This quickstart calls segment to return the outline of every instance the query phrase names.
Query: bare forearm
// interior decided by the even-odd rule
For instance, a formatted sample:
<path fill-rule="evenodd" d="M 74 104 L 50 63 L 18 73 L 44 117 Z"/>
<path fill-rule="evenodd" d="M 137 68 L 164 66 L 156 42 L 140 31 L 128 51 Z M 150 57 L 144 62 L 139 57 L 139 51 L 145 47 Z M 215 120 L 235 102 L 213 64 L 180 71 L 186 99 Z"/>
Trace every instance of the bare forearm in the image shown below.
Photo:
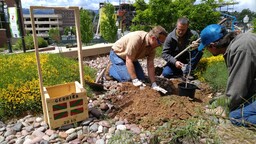
<path fill-rule="evenodd" d="M 131 59 L 127 58 L 126 59 L 126 65 L 128 72 L 130 75 L 131 79 L 133 79 L 137 78 L 137 74 L 136 76 L 134 65 Z"/>
<path fill-rule="evenodd" d="M 151 82 L 151 83 L 155 82 L 155 73 L 154 62 L 152 61 L 148 61 L 147 63 L 148 75 Z"/>

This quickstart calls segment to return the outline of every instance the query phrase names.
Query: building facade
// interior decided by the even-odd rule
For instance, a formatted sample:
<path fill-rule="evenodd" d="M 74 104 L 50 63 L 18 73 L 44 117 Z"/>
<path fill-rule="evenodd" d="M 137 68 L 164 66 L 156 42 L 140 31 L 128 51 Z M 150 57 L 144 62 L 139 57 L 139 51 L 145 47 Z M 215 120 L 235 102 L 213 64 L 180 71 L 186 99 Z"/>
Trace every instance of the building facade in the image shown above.
<path fill-rule="evenodd" d="M 63 21 L 62 15 L 58 14 L 36 14 L 34 15 L 35 27 L 37 36 L 47 38 L 49 37 L 49 35 L 48 33 L 50 29 L 52 29 L 56 28 L 60 30 L 61 31 L 63 31 Z M 30 15 L 26 14 L 23 15 L 24 26 L 26 33 L 32 34 L 32 23 L 30 17 Z"/>

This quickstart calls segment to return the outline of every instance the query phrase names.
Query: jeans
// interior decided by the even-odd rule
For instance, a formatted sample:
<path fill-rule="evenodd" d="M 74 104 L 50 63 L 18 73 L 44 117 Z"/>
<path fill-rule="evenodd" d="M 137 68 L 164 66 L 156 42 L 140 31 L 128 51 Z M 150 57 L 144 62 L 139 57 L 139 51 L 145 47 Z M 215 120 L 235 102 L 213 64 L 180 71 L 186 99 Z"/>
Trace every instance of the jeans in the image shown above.
<path fill-rule="evenodd" d="M 110 52 L 110 60 L 112 64 L 111 65 L 109 71 L 109 75 L 116 79 L 118 81 L 123 82 L 130 81 L 131 79 L 130 74 L 128 72 L 126 65 L 126 61 L 121 58 L 117 55 L 115 53 L 112 49 Z M 133 62 L 136 74 L 138 79 L 141 80 L 145 80 L 145 76 L 142 68 L 139 62 L 137 61 L 135 61 Z"/>
<path fill-rule="evenodd" d="M 248 124 L 256 124 L 256 101 L 253 102 L 241 108 L 231 111 L 229 114 L 230 121 L 235 125 L 240 126 L 248 126 Z"/>
<path fill-rule="evenodd" d="M 190 63 L 188 64 L 187 65 L 184 71 L 183 71 L 180 69 L 176 68 L 176 66 L 170 63 L 167 63 L 164 67 L 162 74 L 165 78 L 170 78 L 176 76 L 182 76 L 184 74 L 188 74 L 190 70 L 191 71 L 195 69 L 203 54 L 203 52 L 196 49 L 196 50 L 191 51 L 191 65 Z"/>

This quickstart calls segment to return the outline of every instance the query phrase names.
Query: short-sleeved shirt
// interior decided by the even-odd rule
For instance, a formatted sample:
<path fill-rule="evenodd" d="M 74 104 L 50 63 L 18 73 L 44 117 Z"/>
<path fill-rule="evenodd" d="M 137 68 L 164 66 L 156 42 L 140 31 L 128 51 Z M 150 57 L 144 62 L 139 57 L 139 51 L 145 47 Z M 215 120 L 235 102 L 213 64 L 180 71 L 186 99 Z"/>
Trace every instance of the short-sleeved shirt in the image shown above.
<path fill-rule="evenodd" d="M 148 33 L 144 31 L 134 31 L 136 32 L 131 32 L 121 38 L 117 41 L 116 41 L 112 47 L 112 49 L 118 56 L 124 60 L 125 60 L 127 55 L 130 56 L 133 61 L 138 61 L 136 60 L 141 59 L 146 57 L 150 60 L 153 60 L 156 52 L 155 49 L 152 49 L 147 38 Z"/>

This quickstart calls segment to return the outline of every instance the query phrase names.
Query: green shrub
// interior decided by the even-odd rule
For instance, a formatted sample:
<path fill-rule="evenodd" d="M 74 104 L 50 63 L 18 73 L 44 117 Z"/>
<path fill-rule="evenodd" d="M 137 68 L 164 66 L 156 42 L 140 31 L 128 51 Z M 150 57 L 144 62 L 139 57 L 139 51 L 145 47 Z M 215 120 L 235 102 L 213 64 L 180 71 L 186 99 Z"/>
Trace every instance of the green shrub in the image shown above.
<path fill-rule="evenodd" d="M 25 45 L 27 50 L 34 49 L 34 43 L 33 38 L 30 34 L 30 36 L 25 36 L 24 41 L 25 39 Z M 42 38 L 43 37 L 38 37 L 38 47 L 40 48 L 45 47 L 49 46 L 48 45 L 47 41 Z M 20 39 L 15 43 L 14 48 L 14 50 L 21 50 L 23 48 L 22 45 L 22 39 Z"/>
<path fill-rule="evenodd" d="M 166 141 L 166 143 L 200 143 L 200 139 L 205 139 L 207 144 L 208 143 L 220 143 L 221 141 L 216 132 L 216 124 L 210 119 L 209 119 L 203 115 L 204 116 L 200 116 L 186 120 L 172 120 L 166 123 L 162 126 L 157 129 L 154 133 L 161 141 Z"/>
<path fill-rule="evenodd" d="M 253 25 L 252 28 L 253 26 L 253 33 L 256 33 L 256 19 L 255 17 L 252 21 Z"/>
<path fill-rule="evenodd" d="M 4 52 L 5 48 L 0 48 L 0 52 Z"/>
<path fill-rule="evenodd" d="M 1 77 L 0 82 L 0 118 L 4 118 L 22 115 L 25 112 L 36 112 L 41 111 L 41 98 L 39 90 L 39 86 L 37 66 L 36 59 L 34 53 L 24 53 L 22 54 L 0 55 L 0 73 Z M 40 61 L 42 69 L 42 73 L 44 86 L 52 86 L 52 85 L 68 83 L 69 82 L 80 81 L 79 74 L 79 69 L 78 62 L 74 60 L 67 58 L 63 57 L 58 54 L 40 54 Z M 95 78 L 96 71 L 95 70 L 85 66 L 84 69 L 84 76 L 85 80 L 92 82 Z"/>
<path fill-rule="evenodd" d="M 157 47 L 156 50 L 156 57 L 161 57 L 162 55 L 162 47 Z"/>
<path fill-rule="evenodd" d="M 225 64 L 224 59 L 222 55 L 216 56 L 211 56 L 207 57 L 209 53 L 206 53 L 207 56 L 203 56 L 203 57 L 200 61 L 195 71 L 195 75 L 197 76 L 199 80 L 207 82 L 212 88 L 214 92 L 223 92 L 225 91 L 228 74 L 227 69 Z"/>
<path fill-rule="evenodd" d="M 109 140 L 108 143 L 111 144 L 122 144 L 120 143 L 125 144 L 131 144 L 135 143 L 134 140 L 134 139 L 136 136 L 136 135 L 128 131 L 122 130 L 124 131 L 119 131 L 112 136 Z"/>
<path fill-rule="evenodd" d="M 212 88 L 214 92 L 224 92 L 226 88 L 228 74 L 227 69 L 225 63 L 226 62 L 217 62 L 213 65 L 209 65 L 206 69 L 202 76 L 203 76 L 205 80 Z"/>

